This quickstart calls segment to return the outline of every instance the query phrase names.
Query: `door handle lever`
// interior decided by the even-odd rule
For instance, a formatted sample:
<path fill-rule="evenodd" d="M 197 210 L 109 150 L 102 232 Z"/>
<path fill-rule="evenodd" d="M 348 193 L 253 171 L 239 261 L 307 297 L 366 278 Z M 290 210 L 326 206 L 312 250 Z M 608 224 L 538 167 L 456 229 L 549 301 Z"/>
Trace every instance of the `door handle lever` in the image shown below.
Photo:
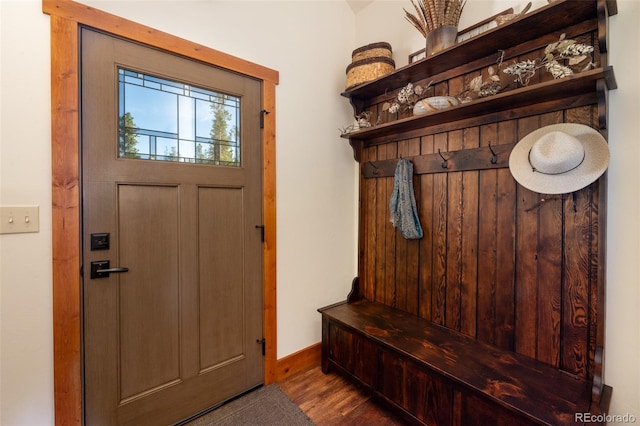
<path fill-rule="evenodd" d="M 110 268 L 110 261 L 106 260 L 101 261 L 97 261 L 91 262 L 91 267 L 90 278 L 93 279 L 101 278 L 105 278 L 109 277 L 110 273 L 122 273 L 130 271 L 125 267 L 118 267 Z"/>
<path fill-rule="evenodd" d="M 103 269 L 99 269 L 94 272 L 98 273 L 117 273 L 128 272 L 129 269 L 128 268 L 118 267 L 117 268 Z"/>

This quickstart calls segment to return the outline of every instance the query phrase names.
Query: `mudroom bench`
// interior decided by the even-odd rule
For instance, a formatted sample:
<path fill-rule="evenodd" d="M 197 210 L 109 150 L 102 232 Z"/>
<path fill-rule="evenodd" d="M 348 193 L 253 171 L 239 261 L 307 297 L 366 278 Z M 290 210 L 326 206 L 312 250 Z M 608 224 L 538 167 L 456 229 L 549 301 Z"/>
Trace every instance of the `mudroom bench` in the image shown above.
<path fill-rule="evenodd" d="M 343 302 L 319 309 L 322 314 L 322 368 L 325 373 L 333 369 L 348 376 L 371 391 L 374 395 L 397 410 L 411 423 L 435 425 L 547 425 L 580 424 L 588 417 L 592 419 L 602 414 L 599 406 L 607 407 L 611 389 L 606 387 L 599 404 L 592 404 L 592 384 L 588 381 L 558 370 L 546 364 L 510 351 L 501 350 L 397 309 L 363 299 L 352 303 Z"/>
<path fill-rule="evenodd" d="M 513 149 L 535 131 L 552 126 L 588 126 L 607 140 L 607 96 L 617 86 L 612 66 L 608 62 L 608 17 L 617 14 L 616 0 L 557 0 L 378 78 L 347 89 L 342 95 L 350 100 L 355 117 L 371 117 L 370 126 L 347 127 L 341 137 L 348 139 L 359 167 L 358 246 L 358 272 L 347 301 L 319 309 L 322 315 L 322 369 L 349 376 L 412 423 L 437 426 L 594 424 L 606 419 L 613 389 L 605 384 L 603 366 L 605 334 L 607 175 L 572 193 L 541 194 L 525 187 L 515 180 L 508 163 Z M 503 72 L 506 67 L 547 57 L 559 44 L 576 43 L 586 52 L 593 67 L 558 78 L 541 69 L 530 81 L 519 83 Z M 491 74 L 500 75 L 499 93 L 461 99 L 461 104 L 433 112 L 415 115 L 411 108 L 393 111 L 388 107 L 408 85 L 426 87 L 423 96 L 459 96 L 471 90 L 471 82 L 488 81 Z M 396 170 L 401 159 L 413 163 L 411 180 L 422 237 L 406 239 L 390 222 Z"/>

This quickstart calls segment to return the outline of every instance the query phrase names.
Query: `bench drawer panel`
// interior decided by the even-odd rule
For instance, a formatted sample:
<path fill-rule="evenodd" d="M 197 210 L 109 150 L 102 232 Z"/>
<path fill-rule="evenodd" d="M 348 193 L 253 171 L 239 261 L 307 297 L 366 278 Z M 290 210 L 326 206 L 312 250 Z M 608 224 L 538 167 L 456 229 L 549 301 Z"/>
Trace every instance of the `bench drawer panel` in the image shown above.
<path fill-rule="evenodd" d="M 405 382 L 407 395 L 404 408 L 426 424 L 433 425 L 451 425 L 453 414 L 453 388 L 451 384 L 443 380 L 440 376 L 422 368 L 414 363 L 407 363 Z"/>
<path fill-rule="evenodd" d="M 376 345 L 362 336 L 351 332 L 331 322 L 329 324 L 329 358 L 365 384 L 374 388 L 376 387 L 378 368 L 378 355 Z"/>
<path fill-rule="evenodd" d="M 460 424 L 466 426 L 484 426 L 488 425 L 499 426 L 531 426 L 537 423 L 531 421 L 508 410 L 479 396 L 469 393 L 463 393 L 461 399 L 460 420 Z"/>

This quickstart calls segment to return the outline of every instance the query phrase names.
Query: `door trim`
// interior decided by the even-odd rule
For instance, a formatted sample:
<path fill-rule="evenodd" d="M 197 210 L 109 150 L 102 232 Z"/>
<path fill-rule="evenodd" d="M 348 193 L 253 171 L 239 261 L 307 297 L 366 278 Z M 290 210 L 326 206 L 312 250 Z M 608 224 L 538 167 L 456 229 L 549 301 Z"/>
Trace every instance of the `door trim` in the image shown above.
<path fill-rule="evenodd" d="M 277 380 L 276 321 L 276 254 L 275 87 L 279 81 L 279 72 L 183 39 L 70 0 L 43 0 L 43 13 L 50 15 L 51 47 L 51 121 L 52 187 L 52 239 L 54 378 L 55 425 L 82 425 L 83 409 L 81 331 L 81 237 L 80 210 L 81 206 L 79 134 L 79 26 L 87 26 L 170 52 L 243 74 L 261 80 L 264 116 L 263 140 L 263 217 L 265 228 L 263 284 L 264 288 L 264 336 L 267 341 L 264 368 L 264 380 L 267 385 Z"/>

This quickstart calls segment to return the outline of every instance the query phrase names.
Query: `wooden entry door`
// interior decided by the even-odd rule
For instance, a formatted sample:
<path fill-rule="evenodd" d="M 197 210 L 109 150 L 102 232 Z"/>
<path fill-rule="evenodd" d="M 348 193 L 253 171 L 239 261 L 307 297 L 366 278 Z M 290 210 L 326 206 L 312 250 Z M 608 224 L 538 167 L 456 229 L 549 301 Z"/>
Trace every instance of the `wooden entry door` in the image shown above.
<path fill-rule="evenodd" d="M 81 33 L 83 282 L 85 421 L 87 425 L 158 425 L 178 422 L 263 382 L 262 311 L 261 172 L 260 81 L 84 28 Z M 202 130 L 207 117 L 214 125 Z M 139 93 L 149 97 L 143 104 Z"/>

